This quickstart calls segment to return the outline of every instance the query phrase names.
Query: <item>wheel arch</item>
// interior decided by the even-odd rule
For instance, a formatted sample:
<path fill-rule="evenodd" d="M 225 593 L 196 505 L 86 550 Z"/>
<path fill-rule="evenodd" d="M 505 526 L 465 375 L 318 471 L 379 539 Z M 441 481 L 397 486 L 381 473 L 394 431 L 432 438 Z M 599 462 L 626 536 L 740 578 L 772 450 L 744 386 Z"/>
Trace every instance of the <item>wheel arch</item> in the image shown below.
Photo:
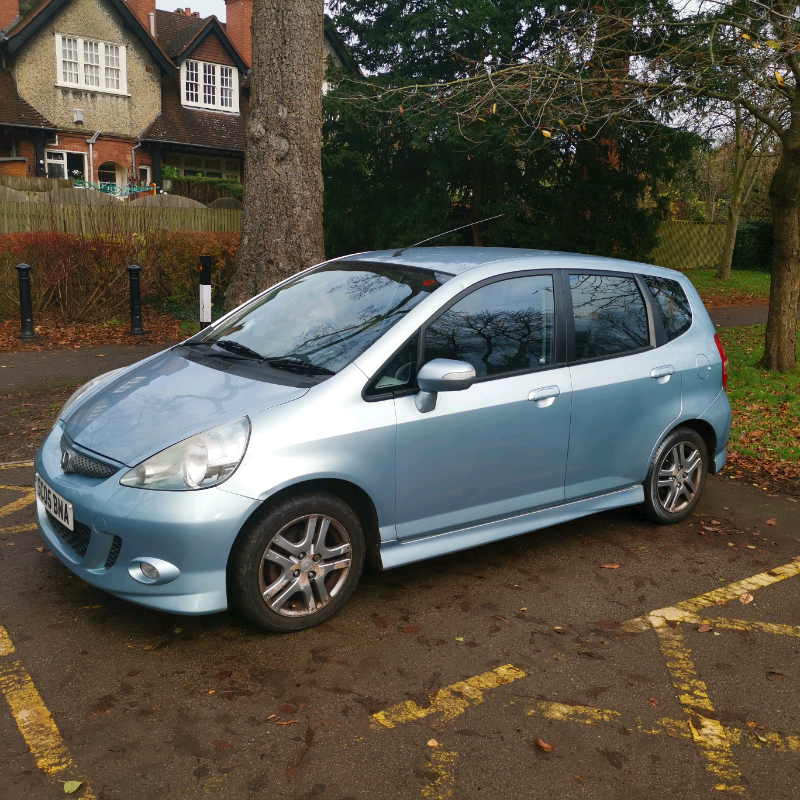
<path fill-rule="evenodd" d="M 717 435 L 715 430 L 709 422 L 699 419 L 691 419 L 682 421 L 674 426 L 666 435 L 665 438 L 678 428 L 683 427 L 694 430 L 703 440 L 706 446 L 709 459 L 708 469 L 710 474 L 714 474 L 716 470 L 715 457 L 717 450 Z"/>
<path fill-rule="evenodd" d="M 292 495 L 315 491 L 327 492 L 336 496 L 349 505 L 358 516 L 364 533 L 366 548 L 366 557 L 370 566 L 381 570 L 379 521 L 376 508 L 369 494 L 361 487 L 349 481 L 336 478 L 318 478 L 303 481 L 284 487 L 263 501 L 252 513 L 243 525 L 237 538 L 258 519 L 263 516 L 278 502 Z M 235 546 L 235 541 L 228 556 L 228 564 Z"/>

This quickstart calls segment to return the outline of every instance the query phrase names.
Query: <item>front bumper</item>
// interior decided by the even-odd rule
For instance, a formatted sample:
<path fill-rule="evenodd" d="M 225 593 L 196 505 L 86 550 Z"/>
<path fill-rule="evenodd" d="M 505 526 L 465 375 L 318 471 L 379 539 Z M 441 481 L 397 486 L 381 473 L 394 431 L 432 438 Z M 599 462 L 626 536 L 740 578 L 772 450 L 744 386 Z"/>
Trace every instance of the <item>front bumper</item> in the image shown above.
<path fill-rule="evenodd" d="M 181 492 L 144 490 L 120 486 L 119 479 L 127 468 L 104 480 L 64 473 L 60 466 L 61 425 L 57 425 L 48 436 L 36 456 L 35 469 L 46 483 L 73 505 L 76 533 L 72 536 L 47 513 L 41 501 L 36 499 L 38 528 L 46 544 L 69 569 L 88 583 L 119 597 L 150 608 L 182 614 L 204 614 L 227 609 L 226 568 L 231 547 L 237 535 L 260 502 L 216 488 Z M 157 559 L 177 567 L 179 575 L 168 583 L 147 584 L 133 578 L 128 569 L 143 559 Z"/>

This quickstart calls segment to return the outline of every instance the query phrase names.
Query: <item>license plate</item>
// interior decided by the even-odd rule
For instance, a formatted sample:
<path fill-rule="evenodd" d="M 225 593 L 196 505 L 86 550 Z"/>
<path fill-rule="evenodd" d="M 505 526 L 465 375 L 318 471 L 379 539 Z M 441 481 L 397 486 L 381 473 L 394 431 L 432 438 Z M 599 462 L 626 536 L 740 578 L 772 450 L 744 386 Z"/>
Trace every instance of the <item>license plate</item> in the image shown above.
<path fill-rule="evenodd" d="M 73 514 L 73 505 L 66 500 L 51 488 L 37 473 L 35 477 L 35 489 L 37 498 L 42 504 L 46 510 L 71 531 L 74 529 Z"/>

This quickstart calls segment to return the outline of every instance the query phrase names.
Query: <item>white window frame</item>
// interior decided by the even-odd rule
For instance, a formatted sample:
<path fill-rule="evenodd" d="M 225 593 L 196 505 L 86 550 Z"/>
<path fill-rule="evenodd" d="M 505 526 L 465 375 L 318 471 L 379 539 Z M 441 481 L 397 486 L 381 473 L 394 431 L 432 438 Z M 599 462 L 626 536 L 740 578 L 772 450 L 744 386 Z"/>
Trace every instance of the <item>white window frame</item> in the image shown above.
<path fill-rule="evenodd" d="M 209 62 L 196 59 L 185 59 L 180 65 L 181 102 L 184 107 L 197 108 L 231 114 L 239 114 L 239 76 L 237 67 Z M 186 90 L 187 67 L 190 62 L 197 66 L 197 91 L 198 101 L 188 100 Z M 221 68 L 231 69 L 232 95 L 232 103 L 229 107 L 222 105 Z M 209 68 L 213 69 L 214 89 L 214 104 L 204 103 L 204 76 Z"/>
<path fill-rule="evenodd" d="M 88 172 L 87 155 L 84 151 L 74 151 L 51 148 L 45 148 L 45 173 L 48 174 L 48 166 L 51 164 L 58 164 L 63 166 L 64 175 L 61 177 L 69 179 L 75 177 L 69 174 L 67 167 L 67 159 L 68 155 L 80 155 L 83 159 L 83 180 L 86 180 L 86 176 Z M 51 158 L 51 154 L 57 154 L 63 156 L 63 159 L 55 159 Z"/>
<path fill-rule="evenodd" d="M 54 37 L 57 65 L 57 74 L 56 85 L 60 87 L 84 90 L 101 93 L 127 96 L 126 46 L 120 43 L 56 33 Z M 64 79 L 62 51 L 62 43 L 63 39 L 71 39 L 76 40 L 77 46 L 78 82 L 69 82 Z M 86 64 L 84 50 L 84 42 L 98 45 L 100 86 L 87 84 L 85 80 L 86 74 L 85 68 Z M 119 48 L 119 88 L 106 88 L 106 71 L 105 50 L 107 45 Z"/>

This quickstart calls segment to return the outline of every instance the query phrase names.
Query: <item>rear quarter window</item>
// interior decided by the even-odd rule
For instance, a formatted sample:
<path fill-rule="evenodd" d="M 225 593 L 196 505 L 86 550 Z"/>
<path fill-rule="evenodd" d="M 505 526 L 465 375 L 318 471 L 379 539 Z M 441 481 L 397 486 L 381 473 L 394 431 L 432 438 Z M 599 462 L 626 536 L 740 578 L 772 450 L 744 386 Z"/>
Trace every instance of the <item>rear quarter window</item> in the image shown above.
<path fill-rule="evenodd" d="M 673 340 L 685 333 L 692 326 L 692 314 L 690 304 L 682 287 L 678 282 L 670 279 L 652 276 L 642 276 L 658 306 L 669 341 Z"/>

